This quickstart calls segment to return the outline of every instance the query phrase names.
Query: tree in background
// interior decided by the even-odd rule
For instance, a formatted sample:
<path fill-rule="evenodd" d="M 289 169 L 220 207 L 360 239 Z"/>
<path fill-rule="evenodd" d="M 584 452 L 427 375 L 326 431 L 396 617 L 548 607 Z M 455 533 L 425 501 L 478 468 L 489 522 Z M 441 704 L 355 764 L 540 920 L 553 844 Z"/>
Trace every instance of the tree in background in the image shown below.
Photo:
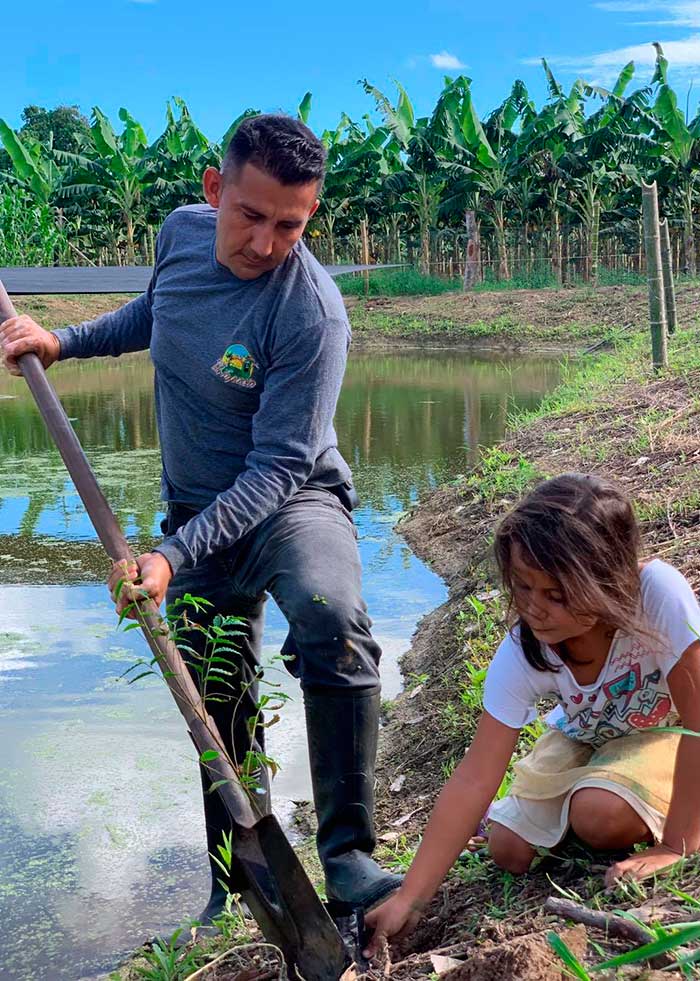
<path fill-rule="evenodd" d="M 328 150 L 327 178 L 319 210 L 308 226 L 307 241 L 324 262 L 414 262 L 423 270 L 459 275 L 465 236 L 465 213 L 481 245 L 482 275 L 501 280 L 522 279 L 541 285 L 579 278 L 596 282 L 600 260 L 637 274 L 641 266 L 641 180 L 660 182 L 664 211 L 669 217 L 675 263 L 692 276 L 698 272 L 696 232 L 700 165 L 700 113 L 683 112 L 668 81 L 666 58 L 657 44 L 655 73 L 649 83 L 633 90 L 634 64 L 627 64 L 610 90 L 578 79 L 566 91 L 543 60 L 548 94 L 538 109 L 521 80 L 516 80 L 504 102 L 483 118 L 476 110 L 469 77 L 447 77 L 431 115 L 417 119 L 408 93 L 398 82 L 396 103 L 366 80 L 361 82 L 380 118 L 379 126 L 366 114 L 357 122 L 342 113 L 338 125 L 320 135 Z M 219 143 L 208 139 L 196 125 L 183 99 L 172 99 L 166 106 L 166 129 L 151 143 L 141 125 L 123 108 L 117 127 L 95 106 L 90 126 L 76 107 L 25 107 L 23 128 L 16 132 L 0 119 L 0 138 L 6 150 L 0 164 L 0 195 L 14 196 L 2 209 L 6 216 L 39 207 L 43 229 L 51 220 L 64 232 L 73 261 L 152 262 L 154 234 L 169 211 L 178 205 L 201 201 L 201 174 L 207 165 L 216 165 L 240 122 L 259 110 L 246 108 L 233 122 Z M 312 120 L 312 95 L 307 92 L 296 110 L 300 120 Z"/>
<path fill-rule="evenodd" d="M 59 106 L 53 109 L 31 105 L 24 108 L 22 115 L 23 124 L 19 131 L 21 136 L 47 144 L 51 143 L 55 149 L 74 152 L 89 135 L 90 125 L 88 120 L 79 110 L 78 106 Z"/>

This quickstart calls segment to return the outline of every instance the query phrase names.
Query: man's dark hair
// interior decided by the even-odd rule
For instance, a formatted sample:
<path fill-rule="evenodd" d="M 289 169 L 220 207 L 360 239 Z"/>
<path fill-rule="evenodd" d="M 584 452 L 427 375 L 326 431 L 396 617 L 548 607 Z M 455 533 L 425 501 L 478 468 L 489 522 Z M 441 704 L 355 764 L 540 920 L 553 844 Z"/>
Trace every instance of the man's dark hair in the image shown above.
<path fill-rule="evenodd" d="M 295 118 L 280 114 L 264 114 L 244 119 L 238 127 L 227 147 L 221 170 L 226 178 L 234 174 L 247 163 L 254 165 L 284 185 L 300 185 L 315 181 L 322 182 L 325 174 L 326 149 L 322 143 L 307 126 Z"/>

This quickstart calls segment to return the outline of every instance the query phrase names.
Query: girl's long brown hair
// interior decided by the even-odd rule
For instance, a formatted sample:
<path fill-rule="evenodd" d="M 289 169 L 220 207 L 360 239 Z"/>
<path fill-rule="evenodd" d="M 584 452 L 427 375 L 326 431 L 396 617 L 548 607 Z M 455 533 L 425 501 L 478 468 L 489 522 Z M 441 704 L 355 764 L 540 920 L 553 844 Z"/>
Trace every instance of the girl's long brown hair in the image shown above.
<path fill-rule="evenodd" d="M 640 595 L 639 555 L 640 533 L 631 504 L 615 483 L 590 474 L 568 473 L 541 483 L 517 504 L 501 521 L 495 535 L 495 553 L 508 601 L 509 622 L 519 626 L 522 649 L 529 664 L 539 671 L 556 670 L 546 657 L 544 650 L 515 608 L 512 561 L 514 545 L 519 545 L 523 562 L 544 572 L 557 581 L 567 609 L 575 616 L 589 616 L 613 628 L 634 633 Z"/>

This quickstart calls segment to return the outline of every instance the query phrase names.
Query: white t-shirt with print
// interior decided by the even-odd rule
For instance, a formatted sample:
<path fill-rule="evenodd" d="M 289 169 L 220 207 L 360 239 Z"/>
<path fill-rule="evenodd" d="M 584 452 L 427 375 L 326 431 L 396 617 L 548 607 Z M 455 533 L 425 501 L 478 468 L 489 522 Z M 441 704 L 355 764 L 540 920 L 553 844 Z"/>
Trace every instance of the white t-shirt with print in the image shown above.
<path fill-rule="evenodd" d="M 700 638 L 700 607 L 689 583 L 679 571 L 656 558 L 641 570 L 641 599 L 639 621 L 644 631 L 630 635 L 616 631 L 606 661 L 596 681 L 588 685 L 578 684 L 567 666 L 552 649 L 545 645 L 546 659 L 560 670 L 538 671 L 527 662 L 518 638 L 517 627 L 503 639 L 487 672 L 484 694 L 484 708 L 494 718 L 511 728 L 519 728 L 537 719 L 537 703 L 544 698 L 554 698 L 559 704 L 546 716 L 545 723 L 574 739 L 598 746 L 610 740 L 645 728 L 674 724 L 676 715 L 666 678 L 689 645 Z"/>

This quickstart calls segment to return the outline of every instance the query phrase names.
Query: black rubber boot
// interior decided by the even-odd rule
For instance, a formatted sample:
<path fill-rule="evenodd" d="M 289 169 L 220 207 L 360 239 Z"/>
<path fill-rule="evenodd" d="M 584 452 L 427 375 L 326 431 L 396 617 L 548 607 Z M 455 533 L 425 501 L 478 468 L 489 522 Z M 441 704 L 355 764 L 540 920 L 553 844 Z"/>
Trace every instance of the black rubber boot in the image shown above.
<path fill-rule="evenodd" d="M 374 825 L 374 775 L 379 722 L 380 691 L 335 690 L 304 692 L 304 699 L 314 799 L 318 823 L 317 842 L 318 852 L 325 871 L 326 892 L 328 900 L 368 909 L 401 885 L 402 877 L 382 870 L 370 856 L 376 844 Z"/>

